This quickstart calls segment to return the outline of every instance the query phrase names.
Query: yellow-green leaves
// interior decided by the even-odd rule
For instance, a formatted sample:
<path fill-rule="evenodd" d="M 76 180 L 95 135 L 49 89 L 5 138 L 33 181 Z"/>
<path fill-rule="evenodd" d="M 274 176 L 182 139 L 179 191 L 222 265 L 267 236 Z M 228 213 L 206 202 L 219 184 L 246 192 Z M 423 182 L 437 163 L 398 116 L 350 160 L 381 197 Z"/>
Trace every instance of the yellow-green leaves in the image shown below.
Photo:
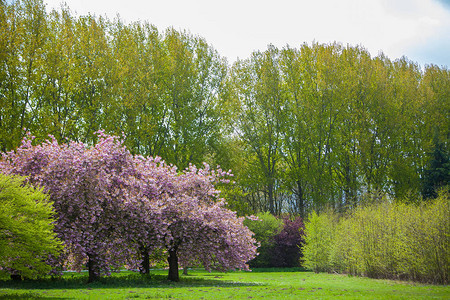
<path fill-rule="evenodd" d="M 31 278 L 40 275 L 44 275 L 52 269 L 46 262 L 50 255 L 57 255 L 61 248 L 60 242 L 53 231 L 53 207 L 47 196 L 40 190 L 24 184 L 25 178 L 17 176 L 8 176 L 0 173 L 0 267 L 5 271 L 8 269 L 25 277 Z"/>
<path fill-rule="evenodd" d="M 330 212 L 318 215 L 314 210 L 309 216 L 308 220 L 305 224 L 305 231 L 306 235 L 305 240 L 305 245 L 303 248 L 303 256 L 304 266 L 316 272 L 331 271 L 331 267 L 330 258 L 334 240 L 335 242 L 335 227 L 336 227 L 334 214 Z"/>
<path fill-rule="evenodd" d="M 448 191 L 442 191 L 437 199 L 428 203 L 418 206 L 414 204 L 398 203 L 386 200 L 380 203 L 372 204 L 356 208 L 348 216 L 343 216 L 336 223 L 336 214 L 328 213 L 323 213 L 319 215 L 312 213 L 305 224 L 306 232 L 306 245 L 304 249 L 305 266 L 316 271 L 334 271 L 380 278 L 406 279 L 444 284 L 448 282 L 448 269 L 450 253 L 450 205 Z"/>

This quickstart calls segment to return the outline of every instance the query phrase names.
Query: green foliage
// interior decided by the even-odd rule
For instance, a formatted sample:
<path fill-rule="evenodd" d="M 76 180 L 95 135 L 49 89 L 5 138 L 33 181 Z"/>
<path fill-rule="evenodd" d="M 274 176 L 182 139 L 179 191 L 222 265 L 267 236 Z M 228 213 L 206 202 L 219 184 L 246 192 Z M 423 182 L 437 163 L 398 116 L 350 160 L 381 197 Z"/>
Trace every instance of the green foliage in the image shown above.
<path fill-rule="evenodd" d="M 381 191 L 396 198 L 420 194 L 422 178 L 425 197 L 434 192 L 432 175 L 439 169 L 448 170 L 427 154 L 434 152 L 433 133 L 438 128 L 440 143 L 448 145 L 450 123 L 450 73 L 447 67 L 429 65 L 422 68 L 406 58 L 391 60 L 383 54 L 373 57 L 361 46 L 344 46 L 340 44 L 304 44 L 297 48 L 271 46 L 231 65 L 201 37 L 171 28 L 163 31 L 146 22 L 124 23 L 120 18 L 109 20 L 94 16 L 75 16 L 66 5 L 59 10 L 47 12 L 43 0 L 3 1 L 0 7 L 0 151 L 8 151 L 16 148 L 27 130 L 36 135 L 38 142 L 53 134 L 60 142 L 66 139 L 94 143 L 96 138 L 93 133 L 102 128 L 112 135 L 125 134 L 125 145 L 135 154 L 159 156 L 183 169 L 191 163 L 197 165 L 203 161 L 234 171 L 239 190 L 231 193 L 229 203 L 241 213 L 267 211 L 277 215 L 288 212 L 304 217 L 313 210 L 319 211 L 329 206 L 341 211 L 356 206 L 365 192 Z M 448 149 L 443 148 L 442 154 L 448 158 Z"/>
<path fill-rule="evenodd" d="M 264 192 L 264 198 L 265 202 L 262 206 L 262 211 L 268 211 L 273 214 L 281 214 L 281 206 L 279 205 L 276 180 L 279 166 L 281 143 L 281 131 L 283 120 L 282 110 L 285 100 L 281 94 L 281 79 L 278 64 L 279 50 L 270 45 L 268 50 L 264 52 L 254 52 L 249 59 L 236 62 L 232 68 L 231 73 L 233 85 L 232 86 L 231 101 L 238 104 L 234 107 L 234 116 L 232 123 L 235 131 L 244 142 L 249 153 L 250 171 L 253 181 L 250 187 L 252 193 Z"/>
<path fill-rule="evenodd" d="M 420 182 L 427 159 L 425 154 L 431 151 L 433 127 L 437 127 L 445 144 L 448 140 L 448 94 L 450 83 L 448 69 L 440 69 L 434 66 L 427 66 L 423 72 L 417 64 L 404 58 L 393 62 L 382 54 L 373 59 L 364 47 L 344 47 L 337 43 L 326 45 L 317 44 L 303 45 L 298 49 L 286 47 L 281 50 L 271 46 L 264 52 L 254 52 L 250 59 L 239 61 L 233 65 L 231 75 L 233 92 L 228 95 L 230 102 L 238 104 L 231 106 L 235 117 L 232 125 L 244 144 L 243 150 L 246 151 L 247 175 L 241 181 L 248 195 L 245 199 L 257 210 L 268 210 L 279 215 L 281 208 L 304 217 L 313 210 L 319 211 L 328 206 L 341 210 L 356 206 L 365 192 L 383 191 L 393 197 L 399 198 L 420 193 Z"/>
<path fill-rule="evenodd" d="M 358 207 L 347 216 L 340 219 L 331 236 L 330 232 L 332 215 L 325 213 L 318 215 L 313 213 L 306 224 L 306 245 L 304 249 L 305 266 L 313 270 L 334 271 L 379 278 L 405 279 L 444 284 L 448 283 L 450 250 L 450 212 L 449 191 L 442 190 L 436 200 L 418 205 L 406 203 L 415 201 L 392 202 L 387 200 L 381 202 Z"/>
<path fill-rule="evenodd" d="M 48 273 L 52 268 L 45 261 L 49 255 L 58 255 L 61 244 L 53 231 L 53 207 L 47 196 L 43 193 L 41 189 L 36 189 L 30 186 L 24 185 L 25 178 L 17 176 L 8 176 L 0 173 L 0 270 L 17 273 L 25 277 L 32 278 Z"/>
<path fill-rule="evenodd" d="M 258 249 L 259 254 L 256 258 L 249 262 L 250 267 L 266 267 L 270 266 L 271 260 L 271 251 L 275 243 L 274 238 L 283 228 L 283 220 L 279 219 L 268 212 L 257 214 L 258 220 L 254 220 L 246 219 L 244 223 L 254 234 L 254 238 L 260 243 L 260 247 Z"/>
<path fill-rule="evenodd" d="M 444 189 L 438 192 L 438 197 L 430 203 L 426 203 L 409 214 L 410 217 L 415 217 L 414 223 L 410 223 L 410 226 L 420 224 L 419 228 L 409 228 L 408 249 L 403 258 L 405 260 L 401 266 L 401 270 L 416 279 L 433 282 L 445 283 L 449 283 L 450 263 L 450 194 L 448 189 Z"/>
<path fill-rule="evenodd" d="M 439 141 L 438 135 L 436 132 L 434 139 L 434 148 L 432 153 L 431 158 L 425 171 L 423 181 L 423 187 L 422 194 L 424 198 L 436 198 L 439 189 L 448 186 L 450 183 L 450 153 L 448 150 L 448 144 L 447 149 L 445 144 Z"/>
<path fill-rule="evenodd" d="M 221 138 L 221 121 L 219 99 L 227 72 L 226 61 L 203 39 L 185 32 L 169 29 L 161 33 L 152 24 L 136 22 L 126 25 L 119 19 L 112 21 L 90 15 L 76 17 L 72 15 L 69 8 L 64 6 L 58 11 L 46 12 L 44 2 L 40 0 L 28 0 L 0 5 L 0 113 L 0 151 L 7 151 L 17 147 L 26 130 L 32 131 L 40 141 L 52 133 L 60 142 L 66 138 L 91 143 L 96 141 L 94 132 L 102 128 L 113 134 L 126 134 L 125 144 L 136 154 L 159 156 L 183 169 L 191 163 L 198 165 L 208 156 L 215 157 Z"/>
<path fill-rule="evenodd" d="M 307 267 L 307 268 L 316 272 L 330 271 L 330 257 L 335 236 L 335 215 L 331 212 L 323 213 L 319 215 L 314 211 L 309 216 L 307 221 L 305 224 L 305 245 L 303 248 L 303 266 Z"/>

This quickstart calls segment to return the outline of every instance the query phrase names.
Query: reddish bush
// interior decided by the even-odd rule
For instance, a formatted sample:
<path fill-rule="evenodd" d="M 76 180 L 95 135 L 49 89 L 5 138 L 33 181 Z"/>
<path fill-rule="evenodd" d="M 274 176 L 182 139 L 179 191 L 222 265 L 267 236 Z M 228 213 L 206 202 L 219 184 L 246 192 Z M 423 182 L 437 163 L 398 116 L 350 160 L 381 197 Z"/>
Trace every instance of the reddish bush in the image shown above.
<path fill-rule="evenodd" d="M 271 261 L 271 265 L 274 267 L 300 267 L 300 259 L 302 255 L 302 251 L 301 248 L 304 242 L 304 224 L 301 217 L 298 216 L 291 220 L 288 216 L 283 217 L 284 226 L 280 233 L 274 236 L 275 243 L 272 250 Z"/>

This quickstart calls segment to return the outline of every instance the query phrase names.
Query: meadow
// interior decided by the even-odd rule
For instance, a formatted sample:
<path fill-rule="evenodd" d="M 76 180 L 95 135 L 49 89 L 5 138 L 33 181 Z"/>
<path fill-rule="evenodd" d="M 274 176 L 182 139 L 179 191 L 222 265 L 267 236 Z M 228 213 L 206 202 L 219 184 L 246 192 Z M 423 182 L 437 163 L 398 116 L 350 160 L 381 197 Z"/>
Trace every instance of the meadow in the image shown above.
<path fill-rule="evenodd" d="M 256 269 L 251 272 L 230 272 L 226 273 L 210 272 L 198 269 L 189 271 L 189 275 L 181 276 L 180 282 L 176 283 L 167 280 L 167 270 L 152 270 L 151 277 L 145 277 L 133 272 L 123 272 L 114 274 L 95 283 L 87 284 L 87 273 L 65 273 L 61 279 L 47 279 L 36 281 L 29 281 L 15 282 L 8 280 L 0 281 L 0 299 L 333 299 L 337 298 L 348 299 L 450 299 L 450 287 L 443 285 L 429 285 L 400 281 L 372 279 L 345 275 L 307 272 L 300 269 Z"/>

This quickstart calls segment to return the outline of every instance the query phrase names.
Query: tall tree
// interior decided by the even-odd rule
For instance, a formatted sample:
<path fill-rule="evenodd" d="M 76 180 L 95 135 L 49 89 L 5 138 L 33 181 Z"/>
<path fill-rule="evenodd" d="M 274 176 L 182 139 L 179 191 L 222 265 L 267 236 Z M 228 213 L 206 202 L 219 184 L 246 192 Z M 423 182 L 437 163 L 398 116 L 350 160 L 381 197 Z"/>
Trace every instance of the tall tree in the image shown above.
<path fill-rule="evenodd" d="M 422 194 L 424 198 L 436 198 L 438 195 L 438 189 L 448 186 L 450 183 L 450 153 L 448 150 L 448 145 L 446 145 L 442 142 L 439 141 L 438 133 L 436 131 L 434 139 L 434 148 L 432 153 L 431 158 L 424 172 L 424 176 L 422 182 L 423 187 Z"/>
<path fill-rule="evenodd" d="M 76 102 L 75 96 L 77 92 L 77 75 L 75 72 L 75 62 L 76 58 L 75 49 L 76 40 L 75 23 L 74 17 L 71 16 L 69 8 L 63 7 L 60 13 L 54 10 L 49 14 L 47 22 L 48 26 L 46 43 L 44 46 L 44 51 L 45 63 L 42 70 L 43 75 L 46 79 L 43 83 L 43 92 L 38 101 L 39 103 L 33 115 L 33 122 L 40 125 L 32 130 L 36 136 L 42 137 L 51 134 L 59 140 L 66 138 L 75 139 L 79 137 L 80 122 L 79 115 L 79 106 Z"/>
<path fill-rule="evenodd" d="M 106 108 L 105 119 L 103 124 L 105 129 L 116 134 L 126 133 L 126 144 L 133 153 L 139 153 L 145 155 L 160 155 L 162 146 L 165 142 L 165 129 L 164 124 L 167 111 L 164 110 L 164 103 L 161 96 L 163 92 L 162 83 L 164 76 L 164 49 L 161 41 L 162 37 L 156 28 L 149 24 L 134 23 L 127 26 L 119 18 L 109 25 L 112 38 L 111 43 L 113 60 L 112 71 L 112 91 L 113 95 L 109 104 Z"/>
<path fill-rule="evenodd" d="M 0 98 L 1 108 L 0 124 L 3 129 L 2 133 L 1 146 L 3 151 L 17 147 L 24 134 L 23 128 L 34 129 L 35 124 L 31 120 L 38 106 L 38 98 L 42 95 L 44 78 L 42 72 L 42 66 L 44 62 L 43 47 L 46 41 L 46 16 L 45 7 L 42 1 L 31 1 L 19 1 L 9 5 L 0 4 L 2 28 L 1 56 L 2 62 L 1 69 Z"/>
<path fill-rule="evenodd" d="M 163 43 L 167 52 L 166 70 L 167 72 L 163 82 L 165 89 L 164 99 L 169 113 L 167 117 L 167 141 L 164 148 L 164 153 L 157 153 L 168 161 L 175 164 L 181 168 L 186 168 L 190 163 L 199 164 L 213 147 L 214 141 L 220 137 L 218 106 L 218 96 L 221 90 L 227 71 L 225 61 L 202 39 L 170 29 L 166 32 Z"/>
<path fill-rule="evenodd" d="M 263 184 L 262 192 L 267 205 L 266 209 L 274 214 L 281 212 L 281 205 L 277 202 L 276 191 L 280 187 L 280 183 L 277 179 L 278 167 L 280 157 L 282 118 L 282 112 L 285 108 L 278 65 L 279 52 L 276 48 L 271 46 L 266 52 L 253 52 L 251 59 L 236 62 L 232 71 L 234 95 L 236 105 L 234 124 L 235 132 L 248 146 L 248 151 L 254 155 L 253 165 L 256 171 L 253 175 L 260 176 Z M 254 193 L 259 191 L 251 191 Z"/>

